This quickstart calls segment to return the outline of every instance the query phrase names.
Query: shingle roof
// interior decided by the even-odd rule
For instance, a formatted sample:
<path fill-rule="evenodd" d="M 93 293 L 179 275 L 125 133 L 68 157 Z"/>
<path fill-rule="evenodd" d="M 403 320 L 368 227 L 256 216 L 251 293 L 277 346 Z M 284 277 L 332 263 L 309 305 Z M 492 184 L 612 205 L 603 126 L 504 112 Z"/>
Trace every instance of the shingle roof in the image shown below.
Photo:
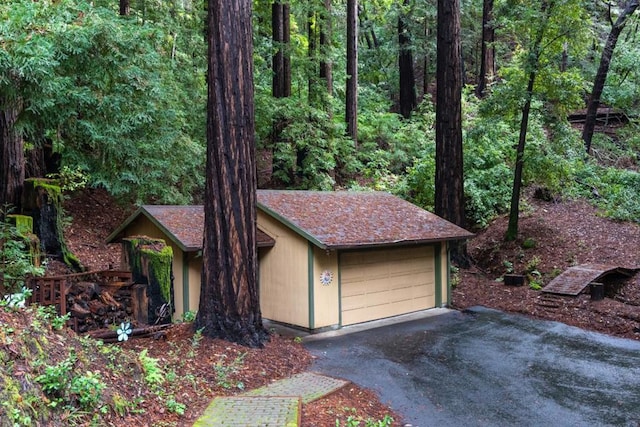
<path fill-rule="evenodd" d="M 334 192 L 258 190 L 258 208 L 281 221 L 320 247 L 334 249 L 339 249 L 423 243 L 447 240 L 457 240 L 471 238 L 473 234 L 423 209 L 400 198 L 384 192 L 356 192 L 350 191 Z"/>
<path fill-rule="evenodd" d="M 124 229 L 140 215 L 145 216 L 160 229 L 185 252 L 197 251 L 202 249 L 204 230 L 204 207 L 201 205 L 181 206 L 161 205 L 143 205 L 133 214 L 117 229 L 107 237 L 107 242 L 111 242 L 118 238 Z M 260 230 L 257 230 L 257 246 L 262 247 L 273 246 L 275 242 L 270 236 Z"/>
<path fill-rule="evenodd" d="M 449 240 L 468 239 L 473 234 L 431 213 L 400 198 L 384 192 L 359 192 L 345 191 L 341 192 L 258 190 L 258 208 L 322 248 L 333 249 L 342 249 L 424 243 Z M 124 229 L 140 215 L 144 215 L 157 226 L 185 252 L 196 251 L 202 248 L 204 228 L 204 209 L 202 205 L 185 206 L 143 205 L 106 239 L 109 243 L 120 237 Z M 273 239 L 258 229 L 257 247 L 273 246 Z"/>

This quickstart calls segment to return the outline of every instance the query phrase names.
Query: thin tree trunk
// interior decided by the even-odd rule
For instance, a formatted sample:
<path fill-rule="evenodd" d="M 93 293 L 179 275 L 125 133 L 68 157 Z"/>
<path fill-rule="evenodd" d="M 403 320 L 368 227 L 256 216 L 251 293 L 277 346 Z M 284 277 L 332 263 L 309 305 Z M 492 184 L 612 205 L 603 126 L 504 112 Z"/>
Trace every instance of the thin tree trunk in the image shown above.
<path fill-rule="evenodd" d="M 476 95 L 480 98 L 484 97 L 488 81 L 492 80 L 495 73 L 495 64 L 493 42 L 494 42 L 493 13 L 493 0 L 483 0 L 482 32 L 481 53 L 480 71 L 476 91 Z"/>
<path fill-rule="evenodd" d="M 331 0 L 324 0 L 324 5 L 323 18 L 321 23 L 320 36 L 320 48 L 321 52 L 320 73 L 320 78 L 325 80 L 327 92 L 331 97 L 333 93 L 332 61 L 330 56 L 331 52 L 332 22 L 331 13 L 332 8 Z"/>
<path fill-rule="evenodd" d="M 14 208 L 16 212 L 20 212 L 21 206 L 21 198 L 25 175 L 24 145 L 22 136 L 16 129 L 15 125 L 21 108 L 19 102 L 10 102 L 6 98 L 0 97 L 0 212 L 4 212 L 6 206 Z"/>
<path fill-rule="evenodd" d="M 437 25 L 437 63 L 436 78 L 437 82 L 436 107 L 436 163 L 435 186 L 435 213 L 461 227 L 465 227 L 462 135 L 462 109 L 461 105 L 462 87 L 462 73 L 460 37 L 460 0 L 438 0 Z M 465 245 L 453 245 L 451 257 L 461 265 L 467 265 Z"/>
<path fill-rule="evenodd" d="M 545 27 L 548 17 L 551 12 L 548 2 L 544 0 L 541 7 L 543 16 L 542 23 L 534 43 L 530 52 L 530 59 L 527 65 L 529 72 L 529 76 L 528 83 L 525 95 L 526 99 L 522 109 L 522 115 L 518 145 L 516 151 L 516 160 L 509 216 L 509 221 L 505 237 L 505 241 L 512 241 L 516 239 L 518 234 L 519 210 L 519 205 L 522 180 L 522 172 L 524 164 L 524 155 L 530 110 L 533 94 L 535 80 L 538 70 L 542 42 L 546 28 Z"/>
<path fill-rule="evenodd" d="M 405 23 L 405 17 L 403 13 L 398 19 L 398 31 L 399 53 L 398 64 L 399 62 L 399 102 L 400 112 L 403 117 L 408 119 L 417 104 L 413 58 L 411 47 L 411 38 L 408 27 Z M 404 0 L 405 7 L 409 4 L 409 0 Z"/>
<path fill-rule="evenodd" d="M 307 16 L 308 56 L 310 68 L 308 75 L 308 99 L 310 105 L 316 105 L 318 100 L 316 85 L 319 74 L 316 67 L 318 55 L 317 54 L 317 34 L 315 25 L 317 16 L 315 10 L 310 10 Z"/>
<path fill-rule="evenodd" d="M 527 89 L 527 98 L 522 109 L 522 116 L 518 143 L 516 151 L 516 159 L 513 184 L 508 227 L 505 236 L 505 241 L 512 241 L 517 238 L 519 217 L 519 205 L 522 181 L 522 174 L 524 163 L 524 154 L 529 117 L 536 72 L 533 70 L 530 74 Z"/>
<path fill-rule="evenodd" d="M 358 8 L 358 0 L 347 0 L 347 60 L 346 101 L 346 111 L 345 116 L 347 127 L 347 133 L 354 141 L 357 149 L 357 98 L 358 76 L 357 65 L 358 67 L 358 52 L 357 48 L 358 32 L 357 14 Z"/>
<path fill-rule="evenodd" d="M 284 73 L 284 60 L 283 43 L 284 39 L 283 22 L 283 4 L 279 1 L 275 1 L 272 6 L 272 40 L 277 49 L 272 58 L 273 79 L 272 82 L 272 96 L 275 98 L 279 98 L 284 97 L 285 84 Z"/>
<path fill-rule="evenodd" d="M 593 88 L 588 102 L 585 123 L 583 128 L 582 137 L 588 154 L 591 150 L 591 144 L 596 122 L 597 111 L 606 80 L 612 56 L 620 34 L 624 28 L 629 18 L 639 6 L 639 0 L 631 0 L 626 3 L 624 8 L 613 25 L 606 42 L 595 78 Z"/>
<path fill-rule="evenodd" d="M 249 346 L 260 346 L 269 337 L 262 323 L 258 294 L 257 273 L 256 220 L 255 124 L 254 109 L 251 14 L 251 0 L 208 0 L 208 75 L 207 155 L 205 193 L 205 231 L 203 247 L 203 265 L 201 293 L 196 328 L 204 328 L 204 335 L 218 337 Z"/>

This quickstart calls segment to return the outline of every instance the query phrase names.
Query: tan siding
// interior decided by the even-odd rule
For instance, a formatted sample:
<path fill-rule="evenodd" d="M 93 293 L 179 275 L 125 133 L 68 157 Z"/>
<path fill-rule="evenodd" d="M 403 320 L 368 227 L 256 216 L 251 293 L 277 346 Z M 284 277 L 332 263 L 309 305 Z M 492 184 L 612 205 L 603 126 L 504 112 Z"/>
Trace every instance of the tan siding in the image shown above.
<path fill-rule="evenodd" d="M 201 287 L 202 267 L 202 257 L 194 253 L 190 255 L 189 266 L 189 310 L 197 313 L 199 306 L 199 300 Z"/>
<path fill-rule="evenodd" d="M 275 239 L 276 243 L 274 247 L 264 251 L 260 264 L 260 304 L 263 317 L 277 321 L 309 328 L 308 244 L 306 240 L 259 210 L 258 215 L 259 228 Z"/>
<path fill-rule="evenodd" d="M 429 246 L 414 248 L 399 248 L 343 253 L 340 258 L 341 280 L 342 325 L 348 325 L 434 307 L 435 297 L 434 248 Z"/>
<path fill-rule="evenodd" d="M 450 302 L 448 299 L 450 295 L 448 295 L 449 282 L 449 278 L 450 272 L 449 273 L 448 250 L 448 242 L 443 242 L 441 246 L 440 257 L 441 278 L 441 282 L 439 285 L 441 288 L 442 302 L 442 306 L 448 306 Z"/>
<path fill-rule="evenodd" d="M 313 266 L 314 290 L 314 323 L 313 328 L 319 328 L 338 325 L 340 321 L 338 263 L 338 259 L 336 251 L 326 251 L 314 246 L 314 262 Z M 325 286 L 321 281 L 320 277 L 325 270 L 330 271 L 333 275 L 332 282 Z"/>

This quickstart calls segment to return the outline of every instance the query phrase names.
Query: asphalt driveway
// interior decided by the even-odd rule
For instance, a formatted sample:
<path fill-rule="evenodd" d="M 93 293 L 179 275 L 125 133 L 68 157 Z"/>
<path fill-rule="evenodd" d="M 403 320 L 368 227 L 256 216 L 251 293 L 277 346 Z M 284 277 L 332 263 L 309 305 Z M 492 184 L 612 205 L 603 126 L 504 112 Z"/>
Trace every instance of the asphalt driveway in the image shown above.
<path fill-rule="evenodd" d="M 640 426 L 640 342 L 614 338 L 553 322 L 536 320 L 479 307 L 464 312 L 452 311 L 432 317 L 337 336 L 313 335 L 305 338 L 305 345 L 317 358 L 311 369 L 320 373 L 347 379 L 378 392 L 382 400 L 404 417 L 403 422 L 422 427 L 429 426 Z"/>

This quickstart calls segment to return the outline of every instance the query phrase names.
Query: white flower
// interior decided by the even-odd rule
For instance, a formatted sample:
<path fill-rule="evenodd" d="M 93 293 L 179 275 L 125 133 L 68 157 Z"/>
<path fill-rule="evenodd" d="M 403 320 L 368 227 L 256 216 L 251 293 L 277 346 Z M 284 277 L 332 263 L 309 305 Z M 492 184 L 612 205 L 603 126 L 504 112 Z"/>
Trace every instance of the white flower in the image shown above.
<path fill-rule="evenodd" d="M 116 332 L 118 336 L 118 341 L 126 341 L 128 340 L 128 336 L 132 333 L 131 324 L 128 322 L 124 323 L 124 321 L 117 330 Z"/>

